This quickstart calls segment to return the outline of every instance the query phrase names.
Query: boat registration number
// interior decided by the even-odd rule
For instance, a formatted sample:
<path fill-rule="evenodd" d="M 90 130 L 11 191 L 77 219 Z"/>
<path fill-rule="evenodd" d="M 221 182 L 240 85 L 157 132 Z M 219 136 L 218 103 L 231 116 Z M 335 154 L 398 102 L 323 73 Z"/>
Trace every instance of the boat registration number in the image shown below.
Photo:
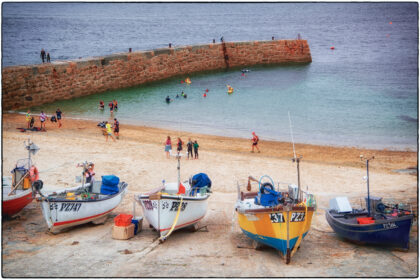
<path fill-rule="evenodd" d="M 283 223 L 285 222 L 284 218 L 283 213 L 270 213 L 270 219 L 272 223 Z M 305 212 L 292 212 L 290 221 L 293 222 L 300 222 L 305 220 Z"/>
<path fill-rule="evenodd" d="M 270 213 L 270 218 L 272 223 L 283 223 L 285 222 L 284 218 L 283 213 Z"/>
<path fill-rule="evenodd" d="M 62 205 L 59 207 L 57 203 L 51 203 L 50 206 L 50 210 L 55 210 L 67 212 L 71 211 L 76 212 L 78 212 L 80 209 L 82 205 L 82 203 L 63 203 L 59 204 Z"/>
<path fill-rule="evenodd" d="M 390 222 L 388 223 L 384 223 L 383 226 L 385 229 L 389 229 L 398 228 L 398 227 L 394 222 Z"/>
<path fill-rule="evenodd" d="M 305 212 L 292 212 L 291 218 L 291 222 L 300 222 L 305 220 Z"/>

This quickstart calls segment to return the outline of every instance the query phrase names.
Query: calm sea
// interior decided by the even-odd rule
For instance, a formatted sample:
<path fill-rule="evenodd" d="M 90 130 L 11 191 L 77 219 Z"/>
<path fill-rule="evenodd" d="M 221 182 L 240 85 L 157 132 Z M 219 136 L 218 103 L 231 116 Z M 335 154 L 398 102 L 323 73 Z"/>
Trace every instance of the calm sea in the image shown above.
<path fill-rule="evenodd" d="M 166 47 L 169 42 L 176 46 L 208 43 L 223 36 L 226 41 L 270 40 L 272 36 L 276 38 L 294 39 L 298 33 L 310 44 L 313 63 L 303 66 L 253 67 L 244 77 L 239 70 L 204 73 L 190 76 L 193 84 L 187 85 L 179 82 L 187 77 L 174 78 L 157 83 L 59 102 L 31 109 L 35 111 L 43 110 L 52 113 L 58 106 L 68 116 L 104 120 L 109 118 L 109 111 L 101 112 L 96 108 L 101 98 L 106 102 L 116 98 L 120 109 L 114 114 L 122 123 L 141 124 L 211 134 L 247 137 L 254 131 L 263 139 L 290 141 L 288 110 L 292 119 L 295 142 L 343 146 L 417 150 L 418 120 L 418 3 L 345 3 L 2 3 L 2 66 L 40 63 L 40 48 L 50 52 L 53 61 L 126 52 L 130 47 L 134 51 Z M 176 99 L 169 105 L 163 101 L 168 94 L 173 98 L 182 91 L 188 94 L 188 99 Z M 229 96 L 226 92 L 226 84 L 232 85 L 236 92 Z M 201 97 L 205 89 L 209 90 L 207 98 Z"/>

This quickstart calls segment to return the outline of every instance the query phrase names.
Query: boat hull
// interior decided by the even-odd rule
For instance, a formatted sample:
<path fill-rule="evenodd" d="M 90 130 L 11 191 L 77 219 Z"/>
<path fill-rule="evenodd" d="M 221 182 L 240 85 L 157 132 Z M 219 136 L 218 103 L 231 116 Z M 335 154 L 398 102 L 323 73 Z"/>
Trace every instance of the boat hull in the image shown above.
<path fill-rule="evenodd" d="M 10 217 L 20 212 L 24 207 L 32 202 L 33 198 L 33 194 L 32 189 L 30 189 L 23 191 L 19 192 L 15 195 L 7 196 L 8 197 L 3 197 L 2 206 L 2 215 Z"/>
<path fill-rule="evenodd" d="M 158 199 L 154 199 L 146 195 L 141 195 L 137 198 L 137 202 L 141 205 L 144 214 L 150 225 L 160 233 L 160 236 L 165 236 L 170 230 L 176 217 L 179 207 L 181 207 L 179 217 L 174 229 L 176 230 L 193 225 L 200 221 L 205 215 L 207 211 L 207 200 L 210 195 L 206 195 L 199 197 L 183 197 L 182 205 L 180 206 L 181 196 L 163 195 Z"/>
<path fill-rule="evenodd" d="M 106 218 L 106 216 L 120 204 L 126 192 L 126 185 L 118 193 L 99 200 L 61 200 L 47 199 L 42 201 L 41 204 L 43 215 L 51 232 L 55 233 L 67 228 L 86 223 L 98 221 Z"/>
<path fill-rule="evenodd" d="M 333 230 L 341 237 L 354 242 L 365 244 L 383 245 L 408 249 L 409 247 L 409 236 L 413 219 L 413 215 L 407 215 L 390 219 L 376 220 L 374 224 L 351 224 L 345 223 L 334 217 L 334 216 L 330 211 L 326 211 L 326 219 Z"/>
<path fill-rule="evenodd" d="M 15 215 L 21 211 L 24 207 L 32 202 L 34 197 L 33 193 L 32 188 L 25 189 L 17 189 L 14 194 L 10 195 L 9 194 L 11 191 L 12 177 L 2 177 L 2 216 L 7 217 L 11 217 Z"/>
<path fill-rule="evenodd" d="M 303 240 L 309 231 L 314 210 L 300 211 L 290 210 L 292 211 L 270 211 L 259 213 L 242 213 L 238 212 L 238 221 L 241 229 L 245 235 L 254 240 L 276 249 L 281 252 L 285 256 L 289 250 L 289 252 L 293 250 L 300 236 L 302 240 Z M 289 223 L 289 234 L 287 228 Z M 296 217 L 300 217 L 298 222 Z"/>

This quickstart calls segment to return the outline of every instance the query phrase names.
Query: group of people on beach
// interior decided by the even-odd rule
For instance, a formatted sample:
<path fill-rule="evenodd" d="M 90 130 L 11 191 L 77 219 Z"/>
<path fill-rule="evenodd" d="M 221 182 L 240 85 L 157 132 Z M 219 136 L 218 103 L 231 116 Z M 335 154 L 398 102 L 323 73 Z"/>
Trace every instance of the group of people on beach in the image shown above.
<path fill-rule="evenodd" d="M 113 132 L 117 140 L 118 138 L 119 140 L 119 131 L 120 125 L 118 120 L 116 119 L 118 118 L 114 118 L 114 122 L 112 126 L 108 121 L 106 121 L 104 122 L 103 129 L 103 133 L 106 137 L 106 142 L 108 142 L 108 138 L 110 137 L 114 142 L 116 141 L 113 136 Z"/>
<path fill-rule="evenodd" d="M 108 105 L 111 115 L 113 114 L 114 110 L 118 110 L 118 102 L 114 99 L 108 103 Z M 105 106 L 105 104 L 103 100 L 100 100 L 99 103 L 99 108 L 100 110 L 104 110 Z"/>
<path fill-rule="evenodd" d="M 25 119 L 27 124 L 27 128 L 28 130 L 32 129 L 36 129 L 35 124 L 35 119 L 31 114 L 30 110 L 28 110 L 25 116 Z M 59 128 L 63 127 L 62 126 L 61 119 L 62 121 L 62 116 L 63 114 L 59 108 L 58 107 L 54 115 L 51 116 L 50 121 L 53 122 L 57 123 Z M 40 127 L 39 130 L 42 131 L 46 131 L 46 122 L 49 118 L 42 110 L 39 116 L 40 123 Z"/>
<path fill-rule="evenodd" d="M 197 141 L 197 140 L 192 141 L 190 137 L 187 143 L 187 159 L 190 159 L 190 155 L 192 159 L 198 159 L 199 157 L 198 151 L 199 145 Z M 164 141 L 165 148 L 164 148 L 166 155 L 167 158 L 170 158 L 170 156 L 172 149 L 172 144 L 171 137 L 167 135 L 167 138 L 165 142 Z M 184 144 L 180 137 L 178 137 L 177 142 L 177 153 L 180 153 L 183 149 L 183 144 Z M 193 149 L 194 151 L 194 157 L 193 154 Z"/>

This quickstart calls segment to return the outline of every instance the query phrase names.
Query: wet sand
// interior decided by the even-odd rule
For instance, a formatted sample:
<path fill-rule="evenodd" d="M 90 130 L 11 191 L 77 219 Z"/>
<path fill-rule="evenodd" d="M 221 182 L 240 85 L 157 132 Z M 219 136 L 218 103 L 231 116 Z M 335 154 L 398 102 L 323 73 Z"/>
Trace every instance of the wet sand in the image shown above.
<path fill-rule="evenodd" d="M 120 140 L 105 142 L 105 138 L 95 122 L 64 119 L 62 129 L 47 121 L 47 132 L 21 132 L 15 128 L 25 126 L 24 115 L 3 114 L 3 174 L 7 176 L 17 160 L 27 156 L 23 141 L 30 137 L 41 149 L 33 158 L 47 191 L 74 186 L 75 178 L 81 171 L 75 164 L 86 160 L 94 162 L 97 176 L 115 174 L 128 184 L 128 193 L 118 208 L 111 213 L 113 218 L 120 213 L 132 213 L 134 195 L 150 190 L 160 185 L 163 178 L 168 182 L 177 180 L 176 159 L 166 159 L 163 149 L 166 136 L 171 135 L 174 144 L 178 135 L 187 143 L 189 136 L 200 144 L 200 160 L 181 160 L 181 178 L 186 179 L 199 172 L 206 172 L 213 181 L 213 193 L 209 200 L 208 212 L 200 224 L 208 227 L 194 233 L 183 230 L 174 232 L 164 244 L 158 244 L 155 240 L 157 235 L 144 220 L 142 232 L 126 241 L 111 239 L 112 218 L 102 225 L 86 224 L 56 235 L 49 234 L 38 203 L 34 202 L 26 207 L 14 220 L 3 220 L 2 254 L 3 258 L 2 275 L 6 277 L 416 277 L 418 272 L 417 235 L 417 221 L 413 227 L 409 252 L 404 252 L 394 249 L 355 245 L 340 239 L 332 232 L 324 217 L 329 199 L 336 196 L 345 195 L 355 202 L 366 194 L 366 182 L 361 178 L 366 175 L 365 165 L 360 160 L 359 155 L 376 155 L 370 166 L 370 187 L 372 195 L 417 205 L 417 173 L 413 174 L 393 171 L 417 168 L 417 152 L 406 151 L 370 150 L 347 148 L 296 144 L 296 153 L 303 156 L 301 164 L 301 175 L 302 185 L 317 196 L 318 208 L 309 233 L 288 266 L 274 249 L 253 250 L 251 241 L 242 234 L 237 224 L 234 208 L 237 182 L 244 183 L 248 175 L 258 178 L 265 174 L 269 175 L 276 181 L 293 183 L 297 181 L 296 167 L 290 160 L 293 156 L 291 143 L 260 140 L 261 153 L 250 153 L 251 139 L 220 137 L 121 124 Z M 142 213 L 137 206 L 137 215 Z"/>

